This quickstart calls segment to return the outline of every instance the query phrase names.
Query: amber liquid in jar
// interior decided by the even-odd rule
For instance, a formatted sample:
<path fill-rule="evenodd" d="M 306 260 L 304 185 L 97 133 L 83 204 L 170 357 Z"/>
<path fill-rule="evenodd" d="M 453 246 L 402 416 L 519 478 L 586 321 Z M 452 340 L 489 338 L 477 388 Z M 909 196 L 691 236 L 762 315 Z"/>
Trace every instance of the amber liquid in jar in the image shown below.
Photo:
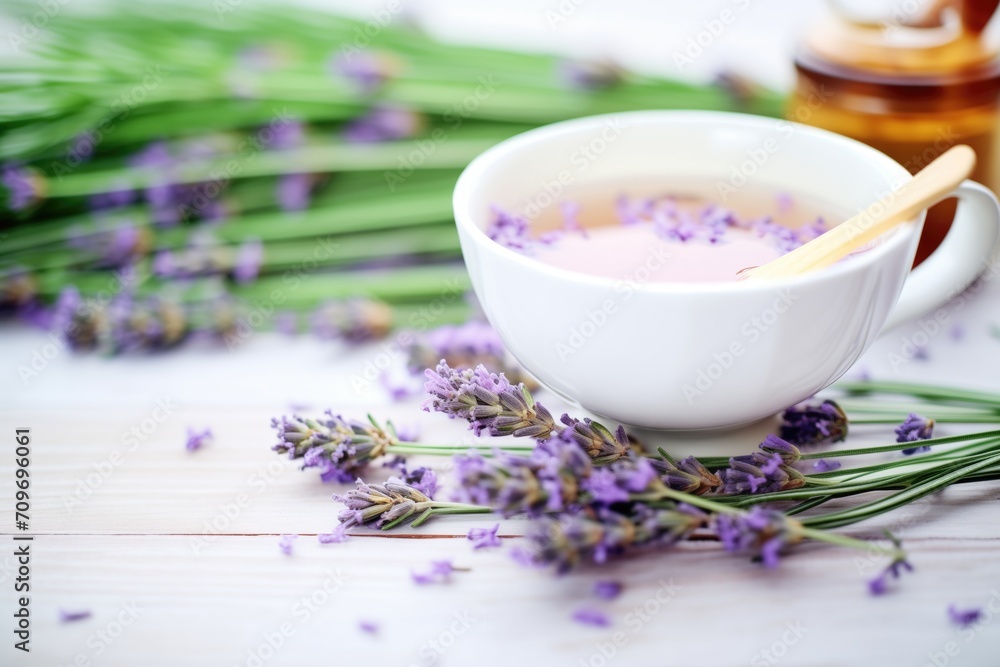
<path fill-rule="evenodd" d="M 997 140 L 1000 91 L 1000 61 L 986 56 L 983 48 L 967 43 L 979 36 L 964 35 L 954 45 L 939 46 L 937 54 L 872 46 L 869 34 L 866 49 L 853 50 L 848 30 L 831 36 L 827 34 L 816 49 L 807 42 L 796 59 L 797 83 L 786 112 L 789 118 L 854 138 L 882 151 L 915 173 L 953 145 L 968 144 L 977 154 L 977 165 L 972 178 L 996 191 L 1000 189 Z M 914 262 L 919 263 L 938 246 L 947 232 L 956 209 L 954 198 L 930 208 Z"/>

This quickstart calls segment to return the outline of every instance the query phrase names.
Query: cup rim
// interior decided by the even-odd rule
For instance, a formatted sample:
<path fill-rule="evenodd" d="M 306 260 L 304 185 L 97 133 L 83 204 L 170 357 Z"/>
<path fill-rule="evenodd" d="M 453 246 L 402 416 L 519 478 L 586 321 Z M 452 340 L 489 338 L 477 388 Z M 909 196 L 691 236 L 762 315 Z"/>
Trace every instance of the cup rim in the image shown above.
<path fill-rule="evenodd" d="M 589 126 L 598 126 L 610 119 L 628 118 L 647 123 L 689 121 L 715 126 L 721 123 L 733 127 L 743 126 L 757 129 L 769 122 L 784 122 L 793 125 L 796 131 L 814 135 L 881 163 L 889 170 L 898 172 L 901 178 L 912 178 L 911 174 L 899 163 L 884 153 L 861 142 L 833 132 L 791 121 L 734 112 L 687 110 L 645 110 L 595 115 L 553 123 L 521 133 L 500 142 L 474 158 L 461 173 L 453 192 L 452 202 L 456 226 L 465 231 L 474 242 L 494 246 L 491 250 L 528 269 L 551 277 L 602 288 L 611 288 L 621 283 L 620 279 L 593 275 L 549 265 L 493 241 L 474 222 L 471 201 L 484 172 L 493 164 L 514 152 L 548 138 L 570 133 Z M 866 270 L 898 246 L 909 242 L 917 223 L 924 216 L 922 211 L 917 217 L 901 224 L 880 237 L 881 243 L 848 261 L 804 274 L 779 278 L 766 278 L 750 281 L 688 282 L 647 282 L 630 284 L 636 292 L 657 293 L 718 293 L 772 291 L 776 288 L 799 286 L 836 278 L 842 275 Z"/>

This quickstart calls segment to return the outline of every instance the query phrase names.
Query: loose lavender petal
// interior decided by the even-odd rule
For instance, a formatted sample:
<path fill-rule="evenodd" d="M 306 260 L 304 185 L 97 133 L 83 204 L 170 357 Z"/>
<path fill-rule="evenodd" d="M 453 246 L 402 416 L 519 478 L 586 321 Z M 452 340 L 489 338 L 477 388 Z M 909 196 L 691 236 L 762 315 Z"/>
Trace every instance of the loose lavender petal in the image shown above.
<path fill-rule="evenodd" d="M 264 255 L 264 247 L 261 241 L 257 239 L 247 239 L 240 247 L 237 252 L 233 270 L 233 276 L 236 282 L 241 283 L 248 283 L 254 281 L 258 276 Z"/>
<path fill-rule="evenodd" d="M 59 612 L 60 621 L 64 623 L 73 622 L 84 620 L 92 616 L 92 612 L 88 610 L 72 611 L 67 611 L 60 609 Z"/>
<path fill-rule="evenodd" d="M 502 543 L 497 534 L 499 527 L 499 522 L 491 528 L 471 528 L 467 534 L 467 539 L 473 541 L 473 548 L 477 549 L 502 546 Z"/>
<path fill-rule="evenodd" d="M 840 461 L 828 461 L 824 459 L 819 459 L 812 465 L 817 472 L 830 472 L 839 469 L 842 465 Z"/>
<path fill-rule="evenodd" d="M 933 419 L 926 419 L 914 413 L 910 413 L 901 425 L 895 429 L 896 438 L 897 443 L 916 442 L 920 440 L 930 439 L 933 435 L 933 430 L 935 423 Z M 910 455 L 923 452 L 930 451 L 930 446 L 921 446 L 902 450 L 902 455 Z"/>
<path fill-rule="evenodd" d="M 207 428 L 203 431 L 199 433 L 194 429 L 189 427 L 187 432 L 186 449 L 189 451 L 198 451 L 213 440 L 214 436 L 210 428 Z"/>
<path fill-rule="evenodd" d="M 377 634 L 379 630 L 379 626 L 375 622 L 366 620 L 361 620 L 358 624 L 359 629 L 363 632 L 370 634 Z"/>
<path fill-rule="evenodd" d="M 290 556 L 292 553 L 293 542 L 298 538 L 298 534 L 286 534 L 281 536 L 278 545 L 280 550 L 286 555 Z"/>
<path fill-rule="evenodd" d="M 620 582 L 607 580 L 596 581 L 593 588 L 594 595 L 603 599 L 609 600 L 617 598 L 621 593 L 623 589 L 623 586 Z"/>
<path fill-rule="evenodd" d="M 321 544 L 340 543 L 346 542 L 349 536 L 346 532 L 348 525 L 345 523 L 341 523 L 330 533 L 321 533 L 317 535 L 317 539 Z"/>
<path fill-rule="evenodd" d="M 982 609 L 975 608 L 966 610 L 960 610 L 953 604 L 948 606 L 948 615 L 950 620 L 955 624 L 962 628 L 966 628 L 978 622 L 983 614 Z"/>
<path fill-rule="evenodd" d="M 599 610 L 590 608 L 584 608 L 574 611 L 571 618 L 576 622 L 584 625 L 588 625 L 596 627 L 610 627 L 612 623 L 608 616 L 603 612 Z"/>

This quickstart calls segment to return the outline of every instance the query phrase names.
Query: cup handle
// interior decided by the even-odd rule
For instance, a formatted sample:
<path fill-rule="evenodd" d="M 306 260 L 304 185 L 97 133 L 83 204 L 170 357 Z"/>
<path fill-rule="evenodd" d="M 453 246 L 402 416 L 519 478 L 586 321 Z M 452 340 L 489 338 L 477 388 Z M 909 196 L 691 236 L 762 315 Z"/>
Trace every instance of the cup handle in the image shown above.
<path fill-rule="evenodd" d="M 955 217 L 947 234 L 938 248 L 908 275 L 899 298 L 883 329 L 887 330 L 914 318 L 944 303 L 971 284 L 992 260 L 1000 235 L 1000 203 L 989 189 L 978 183 L 966 179 L 953 193 L 959 200 Z"/>

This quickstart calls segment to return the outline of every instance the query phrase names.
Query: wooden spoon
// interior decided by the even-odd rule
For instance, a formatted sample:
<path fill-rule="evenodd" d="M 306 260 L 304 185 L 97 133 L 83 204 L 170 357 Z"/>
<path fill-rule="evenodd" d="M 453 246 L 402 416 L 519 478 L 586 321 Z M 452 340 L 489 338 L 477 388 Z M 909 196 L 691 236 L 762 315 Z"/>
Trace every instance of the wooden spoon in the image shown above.
<path fill-rule="evenodd" d="M 899 224 L 910 220 L 920 212 L 951 194 L 972 172 L 976 159 L 974 151 L 967 145 L 958 145 L 945 152 L 890 195 L 872 204 L 862 212 L 796 249 L 766 264 L 740 271 L 739 279 L 778 278 L 806 273 L 833 264 Z"/>

